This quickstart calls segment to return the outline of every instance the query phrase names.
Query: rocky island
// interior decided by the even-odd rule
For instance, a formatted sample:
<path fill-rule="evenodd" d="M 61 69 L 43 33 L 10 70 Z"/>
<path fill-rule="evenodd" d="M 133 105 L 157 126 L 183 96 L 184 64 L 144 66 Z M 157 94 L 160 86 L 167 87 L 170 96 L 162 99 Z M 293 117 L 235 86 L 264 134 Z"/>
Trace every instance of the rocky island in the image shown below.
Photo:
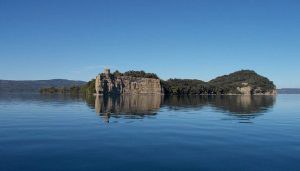
<path fill-rule="evenodd" d="M 115 94 L 113 95 L 120 94 L 161 94 L 163 93 L 159 78 L 154 74 L 148 74 L 142 71 L 138 72 L 130 71 L 123 74 L 117 71 L 112 74 L 111 74 L 109 69 L 105 69 L 104 72 L 96 76 L 95 85 L 95 92 L 97 95 L 106 94 Z"/>
<path fill-rule="evenodd" d="M 177 95 L 276 95 L 276 87 L 273 82 L 251 70 L 242 70 L 226 75 L 218 77 L 207 82 L 194 79 L 173 79 L 163 80 L 153 73 L 147 73 L 143 71 L 129 71 L 122 73 L 118 71 L 111 73 L 109 69 L 105 69 L 102 73 L 98 74 L 95 79 L 82 86 L 76 86 L 69 88 L 45 88 L 41 90 L 41 93 L 78 93 L 83 94 L 106 95 L 136 94 L 154 94 Z"/>

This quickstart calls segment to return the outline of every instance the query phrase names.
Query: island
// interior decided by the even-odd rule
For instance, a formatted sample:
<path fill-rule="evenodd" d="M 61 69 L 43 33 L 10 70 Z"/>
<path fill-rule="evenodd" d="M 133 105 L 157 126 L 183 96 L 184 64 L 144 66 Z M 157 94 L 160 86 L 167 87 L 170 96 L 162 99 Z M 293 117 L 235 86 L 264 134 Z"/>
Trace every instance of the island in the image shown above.
<path fill-rule="evenodd" d="M 162 94 L 164 93 L 161 85 L 161 81 L 156 74 L 148 73 L 143 72 L 145 71 L 128 71 L 124 73 L 119 73 L 121 72 L 117 71 L 111 74 L 109 69 L 105 69 L 104 72 L 96 76 L 95 85 L 95 87 L 96 95 L 109 94 Z"/>
<path fill-rule="evenodd" d="M 134 94 L 153 94 L 176 95 L 273 95 L 277 94 L 276 87 L 273 82 L 251 70 L 242 70 L 218 77 L 207 82 L 195 79 L 173 79 L 163 80 L 153 73 L 147 73 L 143 71 L 129 71 L 122 73 L 117 70 L 112 74 L 108 68 L 101 73 L 97 75 L 95 79 L 93 79 L 84 85 L 67 88 L 55 88 L 53 87 L 41 89 L 40 93 L 70 93 L 93 94 L 97 96 L 102 95 L 111 95 Z"/>

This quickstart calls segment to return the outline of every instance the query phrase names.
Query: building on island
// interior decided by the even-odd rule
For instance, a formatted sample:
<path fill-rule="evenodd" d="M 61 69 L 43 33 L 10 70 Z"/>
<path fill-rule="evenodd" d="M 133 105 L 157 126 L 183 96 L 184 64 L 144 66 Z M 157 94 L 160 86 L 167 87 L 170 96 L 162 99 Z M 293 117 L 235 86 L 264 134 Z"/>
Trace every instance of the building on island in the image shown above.
<path fill-rule="evenodd" d="M 106 68 L 105 67 L 104 71 L 96 76 L 95 85 L 96 95 L 102 95 L 109 94 L 113 95 L 126 94 L 162 94 L 162 87 L 160 83 L 160 79 L 156 78 L 134 77 L 136 76 L 126 76 L 122 74 L 115 75 L 110 73 L 110 69 Z"/>

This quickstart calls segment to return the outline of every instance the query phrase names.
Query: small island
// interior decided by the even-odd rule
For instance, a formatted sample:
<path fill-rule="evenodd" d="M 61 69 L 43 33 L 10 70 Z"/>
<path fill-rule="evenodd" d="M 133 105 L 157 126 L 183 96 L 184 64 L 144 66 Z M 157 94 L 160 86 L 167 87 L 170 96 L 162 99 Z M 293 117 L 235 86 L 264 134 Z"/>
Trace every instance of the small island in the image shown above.
<path fill-rule="evenodd" d="M 98 74 L 96 78 L 81 86 L 77 86 L 58 88 L 52 87 L 48 88 L 44 88 L 39 91 L 42 93 L 64 93 L 79 94 L 110 95 L 133 94 L 154 94 L 177 95 L 276 95 L 276 87 L 273 82 L 251 70 L 242 70 L 226 75 L 218 77 L 207 82 L 195 79 L 173 79 L 163 80 L 153 73 L 147 73 L 143 71 L 129 71 L 122 73 L 118 71 L 111 73 L 109 69 L 105 69 L 103 73 Z"/>

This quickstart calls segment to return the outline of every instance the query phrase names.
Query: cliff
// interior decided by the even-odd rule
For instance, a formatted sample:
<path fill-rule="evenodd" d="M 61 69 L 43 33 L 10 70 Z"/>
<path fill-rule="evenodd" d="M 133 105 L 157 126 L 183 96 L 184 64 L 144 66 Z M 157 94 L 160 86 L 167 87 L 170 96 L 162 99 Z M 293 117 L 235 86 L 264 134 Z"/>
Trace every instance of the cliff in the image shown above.
<path fill-rule="evenodd" d="M 162 88 L 160 83 L 160 79 L 155 77 L 149 78 L 139 75 L 134 75 L 133 73 L 129 74 L 124 73 L 124 74 L 119 73 L 119 72 L 112 74 L 110 72 L 107 68 L 103 73 L 97 75 L 95 82 L 95 86 L 96 94 L 159 94 L 163 93 Z M 145 75 L 148 73 L 144 73 Z"/>

